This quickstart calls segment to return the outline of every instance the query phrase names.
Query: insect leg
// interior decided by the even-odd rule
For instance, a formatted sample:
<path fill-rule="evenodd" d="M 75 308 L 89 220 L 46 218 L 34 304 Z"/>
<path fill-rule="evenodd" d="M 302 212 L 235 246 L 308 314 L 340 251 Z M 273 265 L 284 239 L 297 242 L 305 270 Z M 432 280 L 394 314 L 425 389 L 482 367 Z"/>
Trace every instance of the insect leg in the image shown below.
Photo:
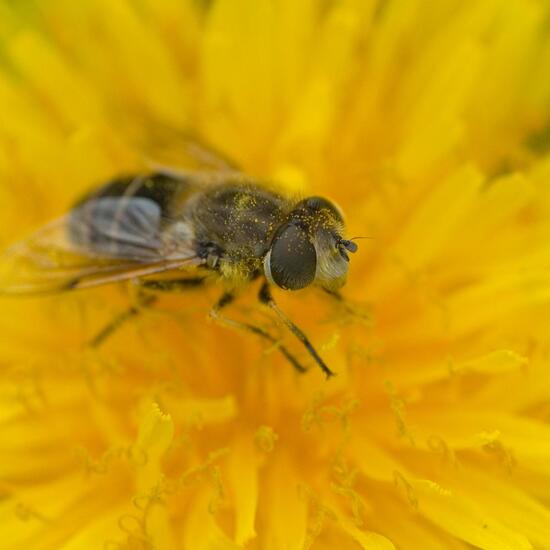
<path fill-rule="evenodd" d="M 96 348 L 102 345 L 108 337 L 109 337 L 125 323 L 139 314 L 143 308 L 151 306 L 158 299 L 154 295 L 138 292 L 138 304 L 132 306 L 122 312 L 109 323 L 93 338 L 88 343 L 89 347 Z M 171 292 L 194 288 L 204 284 L 205 277 L 195 277 L 193 278 L 187 278 L 167 280 L 136 280 L 139 287 L 149 290 Z"/>
<path fill-rule="evenodd" d="M 277 346 L 279 350 L 295 369 L 302 373 L 307 371 L 290 352 L 282 345 L 278 344 L 278 340 L 260 327 L 251 324 L 238 321 L 220 315 L 220 311 L 234 301 L 236 297 L 233 293 L 228 292 L 223 294 L 216 304 L 214 305 L 209 314 L 212 319 L 224 326 L 240 330 L 244 330 L 260 337 Z"/>
<path fill-rule="evenodd" d="M 195 288 L 201 286 L 205 283 L 205 277 L 194 277 L 192 278 L 171 279 L 161 280 L 145 280 L 139 281 L 140 287 L 153 291 L 166 292 L 175 292 Z"/>
<path fill-rule="evenodd" d="M 144 307 L 149 307 L 157 300 L 157 296 L 139 294 L 139 304 L 130 307 L 118 315 L 91 339 L 87 344 L 89 347 L 96 348 L 100 347 L 105 341 L 108 338 L 126 322 L 135 317 L 141 312 Z"/>
<path fill-rule="evenodd" d="M 343 296 L 339 291 L 335 290 L 331 290 L 323 288 L 323 292 L 330 296 L 334 299 L 339 302 L 343 302 L 344 301 L 344 297 Z"/>
<path fill-rule="evenodd" d="M 299 327 L 289 319 L 283 311 L 279 308 L 271 294 L 269 285 L 266 281 L 262 286 L 260 290 L 259 297 L 260 301 L 272 309 L 284 324 L 301 342 L 325 374 L 328 379 L 335 374 L 325 363 L 319 355 L 307 337 Z"/>
<path fill-rule="evenodd" d="M 359 304 L 355 304 L 349 301 L 337 290 L 333 290 L 323 289 L 324 292 L 342 306 L 344 311 L 352 317 L 358 319 L 365 324 L 370 326 L 372 323 L 372 317 L 366 309 Z"/>

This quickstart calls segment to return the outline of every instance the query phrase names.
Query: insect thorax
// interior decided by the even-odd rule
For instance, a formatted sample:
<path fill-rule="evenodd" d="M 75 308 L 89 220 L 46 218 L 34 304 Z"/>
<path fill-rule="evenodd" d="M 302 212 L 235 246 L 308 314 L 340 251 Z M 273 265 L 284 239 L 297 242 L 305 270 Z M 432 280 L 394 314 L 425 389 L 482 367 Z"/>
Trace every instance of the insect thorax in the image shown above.
<path fill-rule="evenodd" d="M 262 260 L 268 249 L 272 235 L 286 215 L 290 208 L 289 202 L 278 194 L 252 184 L 228 183 L 199 194 L 190 202 L 186 210 L 194 228 L 197 242 L 204 247 L 213 244 L 223 250 L 223 259 L 220 263 L 219 270 L 222 277 L 230 279 L 250 279 L 262 269 Z"/>

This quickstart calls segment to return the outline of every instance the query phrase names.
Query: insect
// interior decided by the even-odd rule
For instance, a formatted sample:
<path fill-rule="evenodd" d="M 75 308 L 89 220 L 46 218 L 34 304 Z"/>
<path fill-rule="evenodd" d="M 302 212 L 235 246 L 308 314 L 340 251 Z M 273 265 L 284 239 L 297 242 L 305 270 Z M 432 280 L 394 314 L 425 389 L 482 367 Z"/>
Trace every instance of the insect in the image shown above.
<path fill-rule="evenodd" d="M 279 344 L 269 332 L 258 326 L 224 317 L 220 312 L 234 301 L 241 289 L 256 279 L 263 279 L 258 297 L 298 339 L 328 377 L 333 374 L 302 330 L 279 308 L 270 290 L 275 287 L 292 292 L 315 285 L 334 295 L 345 282 L 351 253 L 357 252 L 357 244 L 344 238 L 344 220 L 339 208 L 323 197 L 294 199 L 260 184 L 208 149 L 197 145 L 201 159 L 208 158 L 210 170 L 181 171 L 159 168 L 148 173 L 119 177 L 87 194 L 63 217 L 40 229 L 27 239 L 14 244 L 0 256 L 0 271 L 5 275 L 0 281 L 0 294 L 47 294 L 92 287 L 131 279 L 149 294 L 148 303 L 153 302 L 155 292 L 174 292 L 209 284 L 216 280 L 224 282 L 224 292 L 210 312 L 211 317 L 224 325 L 248 331 L 273 344 Z M 138 312 L 134 307 L 123 313 L 101 331 L 89 344 L 97 347 L 123 322 Z M 278 345 L 279 351 L 299 370 L 306 370 L 285 346 Z"/>

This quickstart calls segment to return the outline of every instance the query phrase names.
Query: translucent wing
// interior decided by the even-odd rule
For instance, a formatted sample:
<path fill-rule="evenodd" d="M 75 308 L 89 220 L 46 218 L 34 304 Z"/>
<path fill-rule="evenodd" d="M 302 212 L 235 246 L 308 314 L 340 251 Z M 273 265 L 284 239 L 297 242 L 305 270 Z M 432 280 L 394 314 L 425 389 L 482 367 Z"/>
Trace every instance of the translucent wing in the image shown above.
<path fill-rule="evenodd" d="M 71 212 L 65 224 L 67 229 L 72 252 L 78 249 L 82 252 L 101 258 L 122 259 L 137 261 L 158 260 L 163 251 L 161 232 L 162 213 L 159 204 L 150 199 L 142 197 L 107 197 L 92 198 Z"/>
<path fill-rule="evenodd" d="M 195 255 L 190 236 L 183 231 L 178 231 L 178 238 L 165 239 L 163 230 L 169 222 L 162 211 L 162 205 L 151 198 L 123 195 L 119 196 L 99 196 L 86 199 L 66 216 L 42 228 L 25 240 L 18 242 L 0 255 L 0 294 L 42 294 L 89 287 L 135 278 L 202 263 Z"/>
<path fill-rule="evenodd" d="M 139 127 L 146 130 L 142 133 L 138 132 L 139 139 L 136 148 L 144 151 L 144 160 L 149 168 L 182 172 L 188 171 L 237 176 L 244 176 L 242 169 L 235 161 L 203 139 L 193 131 L 177 128 L 148 119 L 143 115 Z"/>
<path fill-rule="evenodd" d="M 176 157 L 194 161 L 189 169 L 178 169 L 165 160 L 146 161 L 154 173 L 122 177 L 109 182 L 88 195 L 66 216 L 48 225 L 0 254 L 0 294 L 41 294 L 90 287 L 204 263 L 195 253 L 191 229 L 185 220 L 177 218 L 172 210 L 173 204 L 182 205 L 197 188 L 224 182 L 228 178 L 246 178 L 239 168 L 222 154 L 184 132 L 162 128 L 163 141 L 155 133 L 153 142 L 161 144 L 165 154 L 170 144 L 177 150 Z M 146 134 L 149 140 L 153 134 L 149 130 Z M 153 150 L 148 143 L 147 151 Z"/>

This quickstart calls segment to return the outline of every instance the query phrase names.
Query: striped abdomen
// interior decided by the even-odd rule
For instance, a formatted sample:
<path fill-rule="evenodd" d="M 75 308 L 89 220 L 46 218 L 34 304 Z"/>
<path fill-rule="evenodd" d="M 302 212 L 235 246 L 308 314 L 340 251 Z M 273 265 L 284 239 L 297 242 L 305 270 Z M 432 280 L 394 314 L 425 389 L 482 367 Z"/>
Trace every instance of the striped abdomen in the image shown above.
<path fill-rule="evenodd" d="M 146 175 L 122 177 L 109 183 L 87 195 L 76 204 L 69 217 L 68 229 L 69 237 L 72 243 L 96 254 L 100 257 L 115 258 L 124 258 L 137 261 L 150 261 L 158 257 L 162 246 L 161 233 L 166 224 L 174 217 L 173 206 L 181 201 L 189 193 L 193 186 L 186 181 L 163 174 Z"/>

